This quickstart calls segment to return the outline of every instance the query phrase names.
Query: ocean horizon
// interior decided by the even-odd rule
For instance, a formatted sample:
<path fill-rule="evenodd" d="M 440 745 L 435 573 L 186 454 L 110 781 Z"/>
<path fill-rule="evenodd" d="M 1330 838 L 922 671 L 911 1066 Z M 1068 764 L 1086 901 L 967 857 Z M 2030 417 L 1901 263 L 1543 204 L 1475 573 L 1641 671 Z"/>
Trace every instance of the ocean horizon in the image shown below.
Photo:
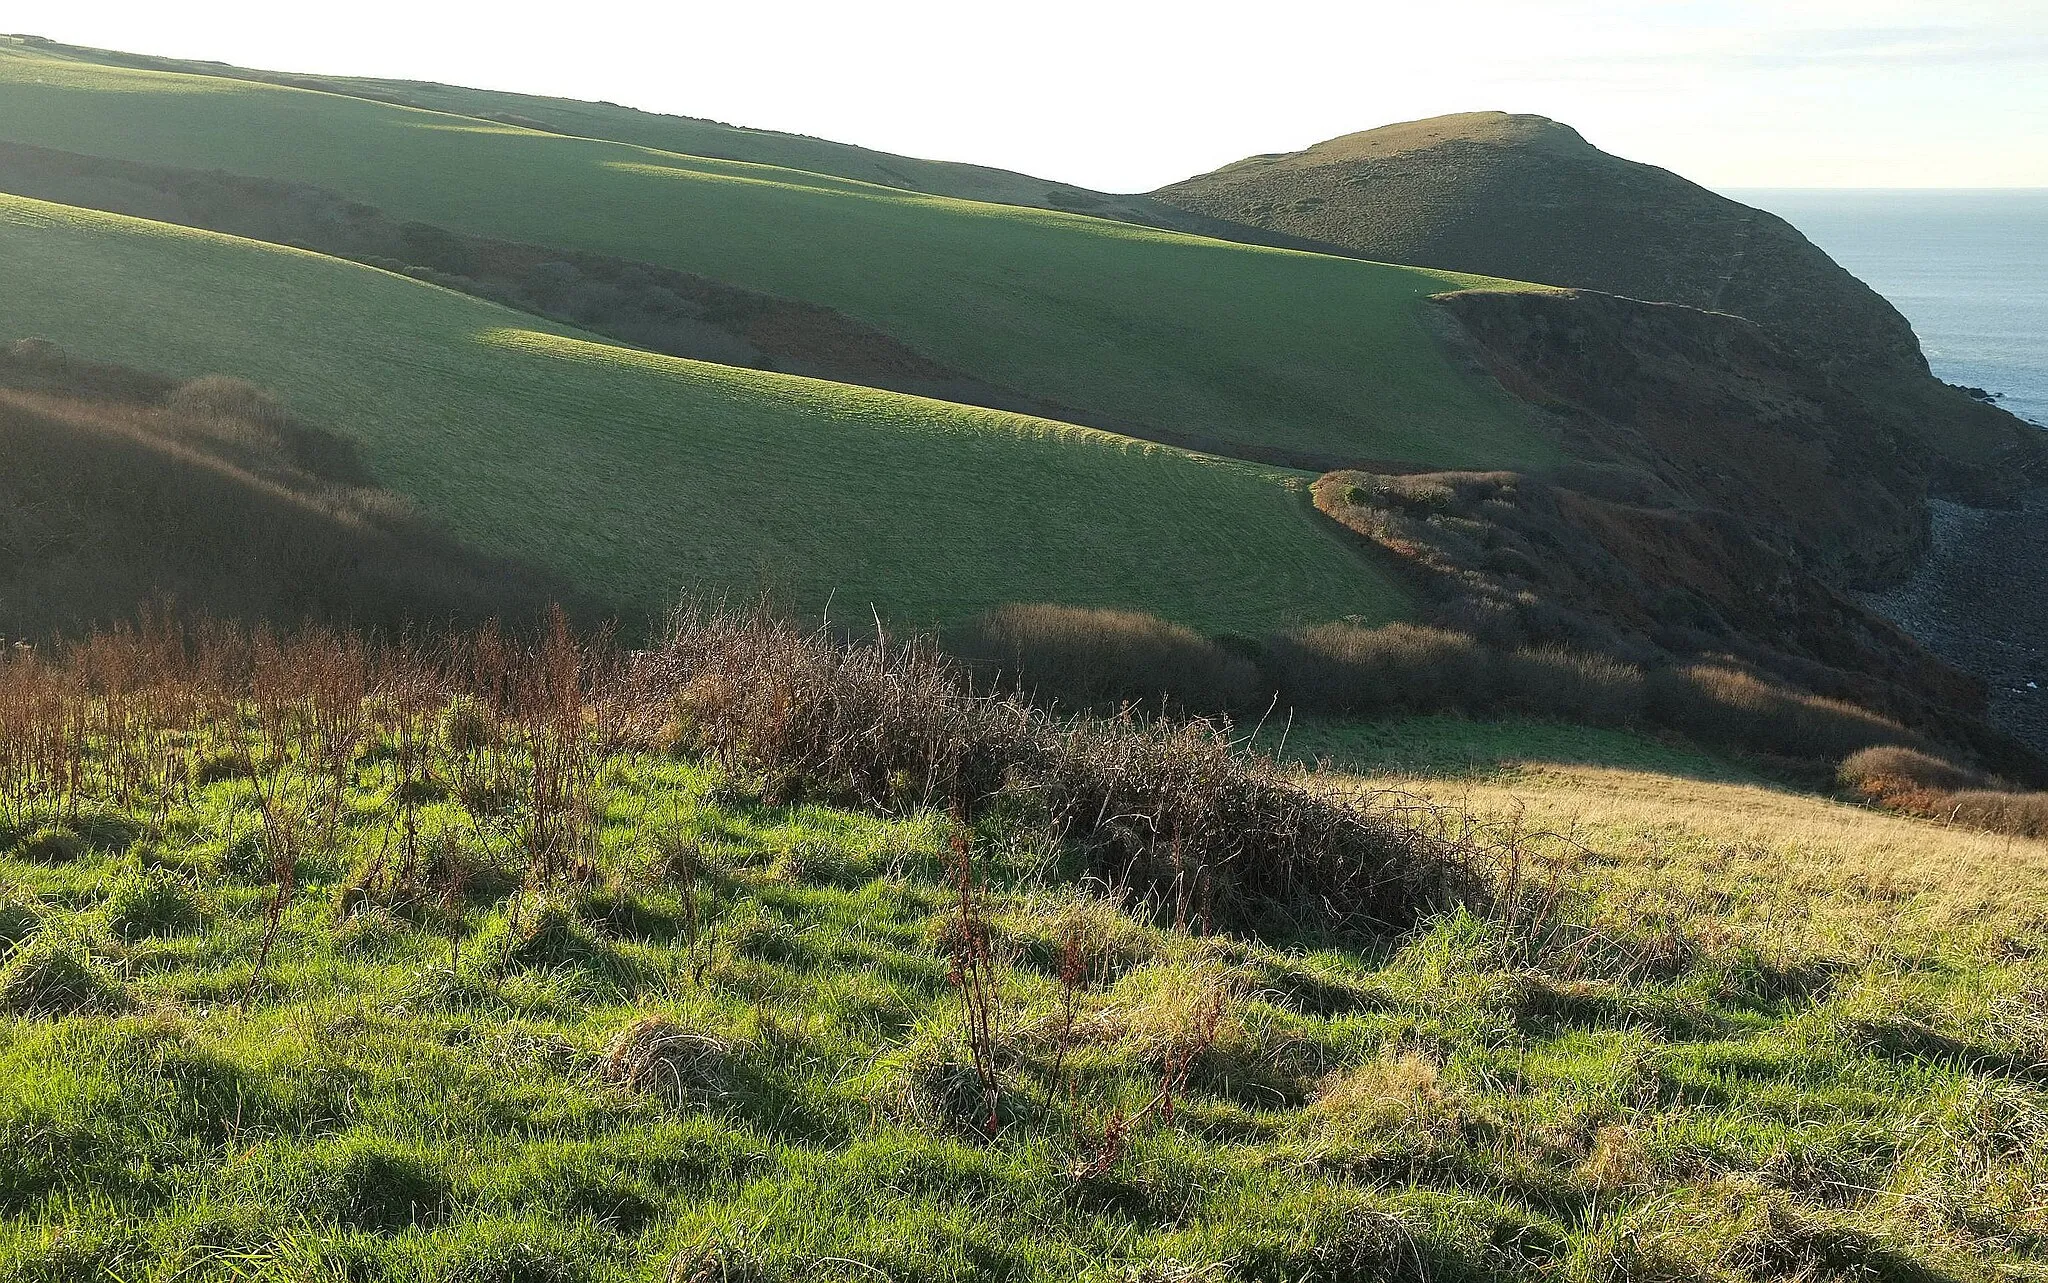
<path fill-rule="evenodd" d="M 1881 293 L 1911 321 L 1935 375 L 1952 383 L 1989 390 L 2004 409 L 2048 428 L 2048 189 L 1734 189 L 1724 194 L 1783 217 L 1845 268 Z"/>

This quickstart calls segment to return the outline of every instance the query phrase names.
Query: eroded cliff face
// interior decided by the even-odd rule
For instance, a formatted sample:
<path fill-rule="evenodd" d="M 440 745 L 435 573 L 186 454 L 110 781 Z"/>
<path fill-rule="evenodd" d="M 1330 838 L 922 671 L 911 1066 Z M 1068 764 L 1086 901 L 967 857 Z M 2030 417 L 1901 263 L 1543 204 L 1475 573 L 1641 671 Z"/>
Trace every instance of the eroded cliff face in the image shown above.
<path fill-rule="evenodd" d="M 1403 123 L 1330 140 L 1299 152 L 1253 157 L 1159 190 L 1157 198 L 1204 215 L 1316 240 L 1359 257 L 1509 278 L 1746 317 L 1815 383 L 1832 389 L 1842 424 L 1859 417 L 1884 425 L 1891 441 L 1851 441 L 1851 449 L 1877 451 L 1899 442 L 1939 494 L 1971 503 L 2009 504 L 2034 481 L 2048 481 L 2048 435 L 1933 378 L 1910 323 L 1888 302 L 1782 219 L 1719 195 L 1668 171 L 1604 153 L 1567 126 L 1539 116 L 1480 112 Z M 1726 384 L 1706 360 L 1696 366 L 1711 384 Z M 1627 350 L 1609 343 L 1606 356 Z"/>
<path fill-rule="evenodd" d="M 1886 582 L 1908 571 L 1926 549 L 1928 472 L 1901 441 L 1899 432 L 1741 317 L 1584 291 L 1537 293 L 1467 291 L 1440 296 L 1436 301 L 1456 324 L 1456 338 L 1508 391 L 1554 414 L 1576 454 L 1616 470 L 1646 499 L 1673 508 L 1716 509 L 1736 516 L 1763 542 L 1787 548 L 1807 567 L 1846 584 Z"/>
<path fill-rule="evenodd" d="M 1925 559 L 1932 469 L 1902 427 L 1741 317 L 1584 291 L 1465 291 L 1437 297 L 1448 339 L 1512 393 L 1548 413 L 1578 462 L 1542 477 L 1510 473 L 1326 474 L 1314 489 L 1319 510 L 1392 554 L 1407 569 L 1432 620 L 1501 648 L 1561 644 L 1650 666 L 1729 656 L 1800 688 L 1877 711 L 1991 760 L 2026 762 L 2030 755 L 1986 724 L 1986 687 L 1856 600 L 1851 588 L 1897 583 Z"/>

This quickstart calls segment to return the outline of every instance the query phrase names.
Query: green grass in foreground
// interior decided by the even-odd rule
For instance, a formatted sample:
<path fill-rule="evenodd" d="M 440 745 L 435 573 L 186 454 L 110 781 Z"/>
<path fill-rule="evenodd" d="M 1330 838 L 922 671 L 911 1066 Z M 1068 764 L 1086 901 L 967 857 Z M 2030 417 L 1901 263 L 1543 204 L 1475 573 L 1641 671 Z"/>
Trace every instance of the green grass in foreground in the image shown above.
<path fill-rule="evenodd" d="M 17 822 L 0 848 L 0 1279 L 776 1280 L 1827 1279 L 2033 1278 L 2048 1257 L 2048 1098 L 2035 1071 L 2048 1042 L 2042 917 L 1981 916 L 1942 935 L 1822 933 L 1792 915 L 1720 916 L 1710 883 L 1681 904 L 1603 864 L 1540 918 L 1448 915 L 1372 951 L 1188 937 L 1062 889 L 1057 868 L 989 829 L 1007 1127 L 982 1138 L 947 963 L 946 820 L 759 806 L 695 763 L 626 755 L 605 766 L 602 857 L 584 881 L 519 893 L 487 871 L 516 865 L 513 816 L 427 799 L 422 840 L 476 868 L 464 897 L 403 903 L 346 891 L 400 843 L 386 740 L 360 757 L 334 847 L 307 852 L 254 1005 L 236 1009 L 260 946 L 267 896 L 251 785 L 216 781 L 150 815 L 94 815 L 69 844 Z M 1217 1016 L 1170 1116 L 1155 1110 L 1092 1172 L 1108 1120 L 1140 1109 L 1205 1011 Z M 637 1078 L 608 1056 L 623 1030 L 650 1018 L 669 1040 Z M 1076 939 L 1088 970 L 1066 1021 L 1057 964 L 1059 939 Z M 698 852 L 694 884 L 660 855 Z"/>
<path fill-rule="evenodd" d="M 1461 367 L 1429 331 L 1424 296 L 1481 282 L 1479 278 L 1216 242 L 1053 212 L 943 199 L 798 170 L 686 156 L 253 82 L 104 66 L 52 57 L 0 40 L 0 138 L 84 153 L 320 184 L 399 216 L 469 233 L 618 254 L 842 309 L 965 373 L 1087 412 L 1105 421 L 1351 457 L 1487 467 L 1536 467 L 1559 456 L 1526 411 L 1489 380 Z"/>
<path fill-rule="evenodd" d="M 868 389 L 660 357 L 589 341 L 486 303 L 379 271 L 235 239 L 0 195 L 0 338 L 43 336 L 82 356 L 185 376 L 225 372 L 276 390 L 311 419 L 358 442 L 377 478 L 480 547 L 518 557 L 629 606 L 659 611 L 681 590 L 780 591 L 801 609 L 819 610 L 836 590 L 838 609 L 864 618 L 871 603 L 898 620 L 937 623 L 1016 599 L 1134 607 L 1210 629 L 1255 629 L 1357 613 L 1378 621 L 1403 613 L 1402 595 L 1314 512 L 1293 475 L 1188 454 L 1061 424 Z"/>

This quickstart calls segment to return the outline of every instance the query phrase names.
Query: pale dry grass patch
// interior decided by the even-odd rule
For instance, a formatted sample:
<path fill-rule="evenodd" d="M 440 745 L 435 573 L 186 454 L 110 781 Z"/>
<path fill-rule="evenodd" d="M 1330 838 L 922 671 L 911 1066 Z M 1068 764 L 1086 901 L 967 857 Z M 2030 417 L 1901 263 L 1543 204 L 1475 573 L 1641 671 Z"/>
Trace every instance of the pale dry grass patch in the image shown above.
<path fill-rule="evenodd" d="M 1481 780 L 1376 776 L 1325 776 L 1342 791 L 1381 793 L 1494 827 L 1501 839 L 1512 837 L 1524 863 L 1520 876 L 1556 878 L 1601 892 L 1647 898 L 1658 908 L 1712 926 L 1717 936 L 1787 943 L 1875 946 L 1903 935 L 1924 939 L 1946 934 L 1952 947 L 2048 926 L 2048 841 L 1990 834 L 1759 784 L 1709 781 L 1613 767 L 1526 763 L 1501 776 Z"/>

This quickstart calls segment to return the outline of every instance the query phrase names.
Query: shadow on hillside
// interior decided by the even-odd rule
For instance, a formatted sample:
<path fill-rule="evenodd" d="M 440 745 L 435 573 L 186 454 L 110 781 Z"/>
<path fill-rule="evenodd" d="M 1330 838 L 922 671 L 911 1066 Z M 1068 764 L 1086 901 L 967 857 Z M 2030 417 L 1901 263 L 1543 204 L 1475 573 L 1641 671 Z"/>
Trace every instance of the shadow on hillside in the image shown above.
<path fill-rule="evenodd" d="M 1757 783 L 1758 775 L 1732 762 L 1688 745 L 1628 731 L 1522 719 L 1486 721 L 1449 716 L 1424 716 L 1376 721 L 1315 719 L 1262 727 L 1250 743 L 1259 750 L 1275 753 L 1289 763 L 1353 774 L 1439 779 L 1479 779 L 1501 776 L 1529 764 L 1601 767 L 1643 771 L 1717 783 Z"/>
<path fill-rule="evenodd" d="M 536 570 L 469 549 L 423 518 L 398 496 L 374 487 L 348 442 L 300 422 L 265 392 L 237 380 L 208 378 L 187 382 L 76 360 L 48 343 L 26 340 L 0 349 L 0 548 L 16 554 L 0 560 L 0 637 L 39 639 L 86 632 L 130 619 L 151 602 L 230 620 L 279 624 L 309 620 L 401 631 L 422 623 L 538 619 L 551 603 L 564 602 L 578 618 L 600 615 L 583 593 Z"/>

